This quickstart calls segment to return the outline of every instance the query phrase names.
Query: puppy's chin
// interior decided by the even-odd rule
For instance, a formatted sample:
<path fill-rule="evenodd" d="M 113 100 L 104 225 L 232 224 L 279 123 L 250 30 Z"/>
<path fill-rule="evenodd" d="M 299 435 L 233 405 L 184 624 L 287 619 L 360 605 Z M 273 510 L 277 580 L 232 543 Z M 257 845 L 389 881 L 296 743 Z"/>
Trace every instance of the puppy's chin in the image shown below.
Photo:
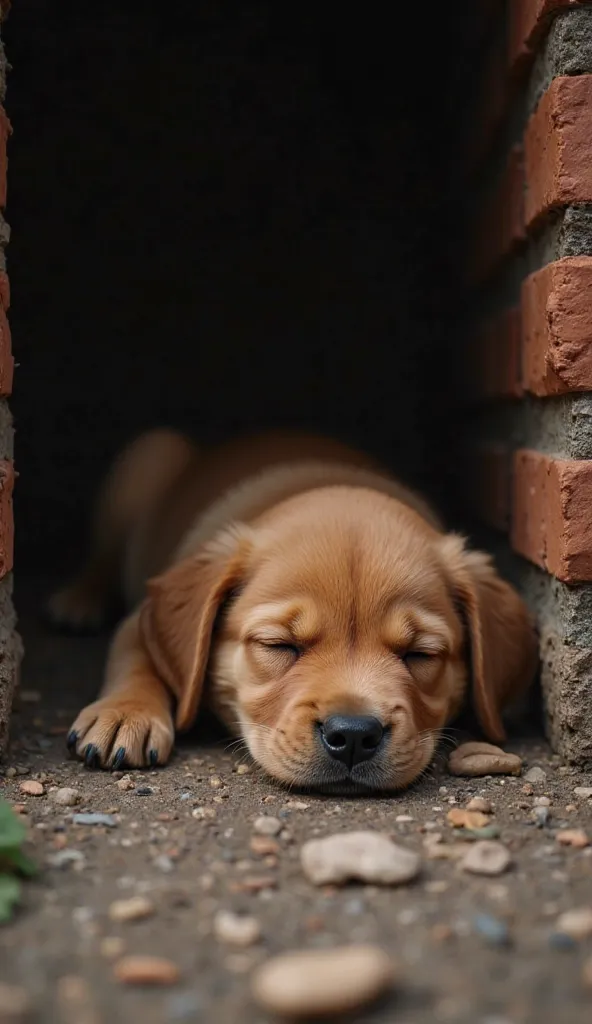
<path fill-rule="evenodd" d="M 432 760 L 437 744 L 437 734 L 419 737 L 412 751 L 407 751 L 404 758 L 398 758 L 387 748 L 376 757 L 349 768 L 341 763 L 314 751 L 295 750 L 290 758 L 274 750 L 276 737 L 272 728 L 264 737 L 258 733 L 256 725 L 253 730 L 245 728 L 245 735 L 252 756 L 271 777 L 292 789 L 315 791 L 329 795 L 356 795 L 361 796 L 380 793 L 393 793 L 408 788 L 421 776 Z"/>

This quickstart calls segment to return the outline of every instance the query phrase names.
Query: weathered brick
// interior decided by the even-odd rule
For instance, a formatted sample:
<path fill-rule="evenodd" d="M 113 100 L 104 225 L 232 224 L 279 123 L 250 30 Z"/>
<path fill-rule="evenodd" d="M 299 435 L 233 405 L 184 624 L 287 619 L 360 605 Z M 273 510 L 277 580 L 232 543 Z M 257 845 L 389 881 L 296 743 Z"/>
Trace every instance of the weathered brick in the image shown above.
<path fill-rule="evenodd" d="M 499 262 L 522 242 L 525 236 L 524 225 L 524 166 L 522 149 L 516 145 L 511 151 L 504 171 L 489 199 L 484 205 L 484 212 L 477 230 L 475 258 L 470 269 L 470 275 L 473 280 L 482 280 L 493 271 Z"/>
<path fill-rule="evenodd" d="M 4 459 L 0 463 L 0 580 L 12 569 L 13 563 L 14 536 L 13 505 L 12 501 L 14 481 L 14 471 L 12 463 Z"/>
<path fill-rule="evenodd" d="M 583 461 L 555 459 L 543 453 L 530 450 L 518 450 L 514 456 L 511 509 L 511 540 L 515 550 L 566 583 L 576 583 L 592 580 L 592 465 L 592 461 Z"/>
<path fill-rule="evenodd" d="M 592 390 L 592 257 L 565 257 L 528 276 L 522 287 L 522 318 L 523 382 L 527 390 L 540 396 Z"/>
<path fill-rule="evenodd" d="M 592 137 L 592 74 L 572 77 L 564 76 L 555 79 L 542 98 L 538 108 L 529 121 L 524 138 L 526 188 L 525 203 L 525 221 L 528 228 L 551 210 L 571 204 L 592 202 L 592 161 L 590 157 L 590 141 Z"/>
<path fill-rule="evenodd" d="M 578 8 L 586 5 L 578 0 L 510 0 L 509 7 L 508 42 L 508 63 L 511 70 L 519 73 L 524 71 L 534 57 L 540 41 L 545 32 L 552 17 L 558 12 L 567 8 Z"/>

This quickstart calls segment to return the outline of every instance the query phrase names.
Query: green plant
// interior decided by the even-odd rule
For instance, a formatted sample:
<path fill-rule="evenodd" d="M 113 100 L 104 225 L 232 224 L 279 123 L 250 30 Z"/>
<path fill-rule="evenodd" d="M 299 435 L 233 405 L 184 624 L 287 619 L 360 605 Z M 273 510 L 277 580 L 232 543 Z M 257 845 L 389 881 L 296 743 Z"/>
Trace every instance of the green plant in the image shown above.
<path fill-rule="evenodd" d="M 0 799 L 0 924 L 5 923 L 10 920 L 14 907 L 20 901 L 21 889 L 19 877 L 32 877 L 36 872 L 36 866 L 23 852 L 22 847 L 26 837 L 26 829 L 23 823 L 6 802 Z"/>

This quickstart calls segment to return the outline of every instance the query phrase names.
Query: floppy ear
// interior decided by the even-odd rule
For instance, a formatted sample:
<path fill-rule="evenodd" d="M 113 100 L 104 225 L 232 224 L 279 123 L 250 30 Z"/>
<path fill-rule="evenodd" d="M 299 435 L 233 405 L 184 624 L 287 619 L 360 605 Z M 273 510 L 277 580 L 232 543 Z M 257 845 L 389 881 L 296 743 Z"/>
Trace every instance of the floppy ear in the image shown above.
<path fill-rule="evenodd" d="M 231 531 L 193 556 L 186 558 L 161 575 L 149 581 L 147 586 L 148 596 L 140 611 L 140 634 L 146 650 L 158 675 L 170 688 L 177 699 L 176 726 L 181 731 L 189 728 L 195 720 L 203 689 L 215 620 L 226 596 L 241 581 L 245 567 L 247 542 L 237 531 Z"/>
<path fill-rule="evenodd" d="M 488 555 L 467 550 L 462 538 L 449 534 L 441 545 L 455 597 L 461 609 L 469 635 L 473 700 L 480 723 L 486 736 L 494 742 L 500 742 L 507 738 L 501 715 L 502 710 L 528 687 L 534 679 L 538 658 L 537 637 L 526 606 L 514 588 L 497 574 Z"/>

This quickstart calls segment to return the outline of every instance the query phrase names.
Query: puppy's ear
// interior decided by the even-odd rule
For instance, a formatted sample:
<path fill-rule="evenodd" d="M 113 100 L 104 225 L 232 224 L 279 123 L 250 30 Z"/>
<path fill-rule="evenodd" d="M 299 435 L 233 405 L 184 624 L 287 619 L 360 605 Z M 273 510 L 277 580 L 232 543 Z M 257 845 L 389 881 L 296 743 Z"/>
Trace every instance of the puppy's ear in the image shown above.
<path fill-rule="evenodd" d="M 462 538 L 452 535 L 444 537 L 441 547 L 455 599 L 459 605 L 468 630 L 471 666 L 473 701 L 481 725 L 485 734 L 491 741 L 502 742 L 506 735 L 501 715 L 502 709 L 524 691 L 534 679 L 538 658 L 538 646 L 536 634 L 524 603 L 512 586 L 498 576 L 487 554 L 467 550 Z"/>
<path fill-rule="evenodd" d="M 176 727 L 181 731 L 189 728 L 195 720 L 202 693 L 216 617 L 226 597 L 242 580 L 250 544 L 246 534 L 237 529 L 226 533 L 191 557 L 185 558 L 160 576 L 150 580 L 147 586 L 148 594 L 140 612 L 140 633 L 146 650 L 159 676 L 170 688 L 177 700 Z"/>

